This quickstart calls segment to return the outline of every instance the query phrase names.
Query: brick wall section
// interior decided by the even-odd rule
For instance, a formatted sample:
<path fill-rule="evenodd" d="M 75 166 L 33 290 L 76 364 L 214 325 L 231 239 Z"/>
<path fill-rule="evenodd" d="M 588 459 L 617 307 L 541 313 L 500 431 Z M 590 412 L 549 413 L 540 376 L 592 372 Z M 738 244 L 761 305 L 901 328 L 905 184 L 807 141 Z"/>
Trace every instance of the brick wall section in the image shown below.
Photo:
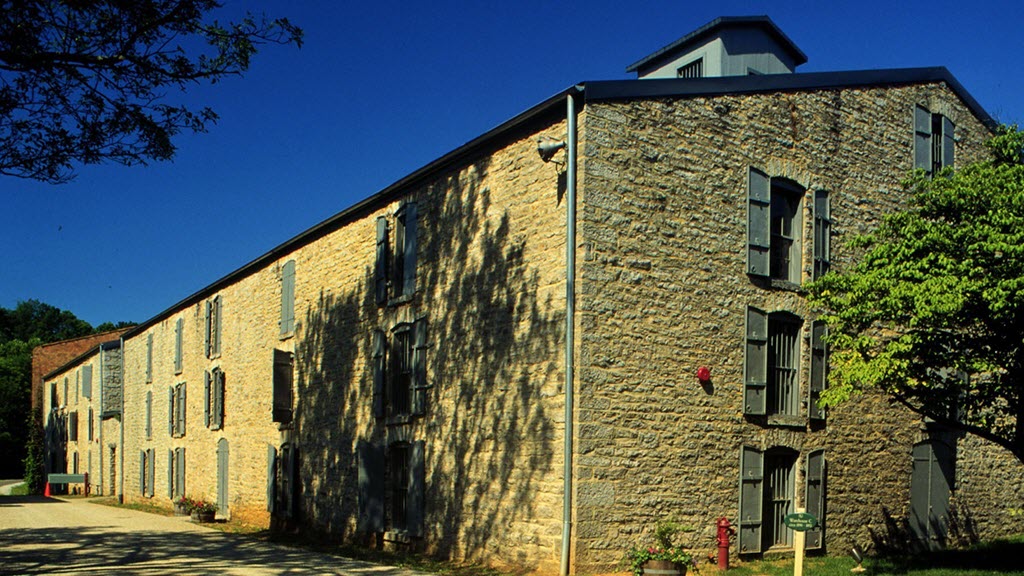
<path fill-rule="evenodd" d="M 440 555 L 557 570 L 560 537 L 564 294 L 564 204 L 559 175 L 565 163 L 544 163 L 536 153 L 537 137 L 565 138 L 565 124 L 556 117 L 510 137 L 495 148 L 410 187 L 398 198 L 366 209 L 344 224 L 217 292 L 223 303 L 222 356 L 212 362 L 203 354 L 205 306 L 193 301 L 125 341 L 125 484 L 127 500 L 139 500 L 139 451 L 153 448 L 156 454 L 154 502 L 167 507 L 167 450 L 186 447 L 186 492 L 199 497 L 216 498 L 216 443 L 224 437 L 230 444 L 229 515 L 263 527 L 270 521 L 266 508 L 267 446 L 295 440 L 299 448 L 301 494 L 299 523 L 307 528 L 349 538 L 355 530 L 357 506 L 356 443 L 361 439 L 385 444 L 398 440 L 426 441 L 426 551 Z M 428 319 L 427 373 L 430 385 L 427 414 L 404 425 L 386 425 L 372 417 L 371 334 L 425 315 Z M 378 308 L 373 297 L 376 217 L 392 217 L 403 201 L 418 203 L 417 293 L 410 301 Z M 296 423 L 283 429 L 271 421 L 272 351 L 276 348 L 296 353 Z M 224 430 L 203 428 L 203 372 L 217 365 L 226 373 Z M 293 335 L 282 340 L 278 331 L 282 265 L 294 259 L 296 327 Z M 187 432 L 182 439 L 168 435 L 168 387 L 187 381 Z M 179 317 L 185 325 L 183 371 L 174 375 L 174 327 Z M 153 391 L 153 436 L 144 440 L 145 393 Z M 145 383 L 147 338 L 153 334 L 153 383 Z"/>
<path fill-rule="evenodd" d="M 116 340 L 128 329 L 118 329 L 111 331 L 47 344 L 33 348 L 32 361 L 32 406 L 34 410 L 41 410 L 44 416 L 49 407 L 40 405 L 39 400 L 42 396 L 42 382 L 45 375 L 59 368 L 66 363 L 100 343 Z"/>
<path fill-rule="evenodd" d="M 619 102 L 590 102 L 586 111 L 580 230 L 584 256 L 579 287 L 580 330 L 576 529 L 576 568 L 584 573 L 612 569 L 627 544 L 650 532 L 656 522 L 672 516 L 696 528 L 691 543 L 701 552 L 712 552 L 716 517 L 737 518 L 740 446 L 787 446 L 800 452 L 796 486 L 802 486 L 804 458 L 809 449 L 824 448 L 828 466 L 828 548 L 837 554 L 851 543 L 868 544 L 872 533 L 884 532 L 884 510 L 900 518 L 908 505 L 912 443 L 921 439 L 919 419 L 877 397 L 862 397 L 833 411 L 824 426 L 774 426 L 742 414 L 745 306 L 793 312 L 802 318 L 800 386 L 807 386 L 810 322 L 816 315 L 799 291 L 769 288 L 745 275 L 748 167 L 796 181 L 808 189 L 827 189 L 832 197 L 833 267 L 848 269 L 854 256 L 843 244 L 850 235 L 873 229 L 881 215 L 904 204 L 900 182 L 913 167 L 912 115 L 917 102 L 952 118 L 957 127 L 957 163 L 979 159 L 987 132 L 944 85 L 917 86 Z M 803 200 L 804 279 L 810 275 L 810 195 Z M 694 375 L 702 364 L 711 368 L 712 384 L 702 388 Z"/>

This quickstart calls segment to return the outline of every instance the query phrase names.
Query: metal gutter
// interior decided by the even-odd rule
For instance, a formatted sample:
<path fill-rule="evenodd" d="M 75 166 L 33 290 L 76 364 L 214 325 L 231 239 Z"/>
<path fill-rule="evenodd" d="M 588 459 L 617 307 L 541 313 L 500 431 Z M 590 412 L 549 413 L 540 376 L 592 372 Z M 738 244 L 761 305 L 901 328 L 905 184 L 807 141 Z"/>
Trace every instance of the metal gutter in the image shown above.
<path fill-rule="evenodd" d="M 563 518 L 561 564 L 561 576 L 569 576 L 570 562 L 573 497 L 573 447 L 574 425 L 574 348 L 576 248 L 576 190 L 577 124 L 575 97 L 573 91 L 566 94 L 567 136 L 566 155 L 567 159 L 566 178 L 566 332 L 565 355 L 565 412 L 563 490 Z"/>

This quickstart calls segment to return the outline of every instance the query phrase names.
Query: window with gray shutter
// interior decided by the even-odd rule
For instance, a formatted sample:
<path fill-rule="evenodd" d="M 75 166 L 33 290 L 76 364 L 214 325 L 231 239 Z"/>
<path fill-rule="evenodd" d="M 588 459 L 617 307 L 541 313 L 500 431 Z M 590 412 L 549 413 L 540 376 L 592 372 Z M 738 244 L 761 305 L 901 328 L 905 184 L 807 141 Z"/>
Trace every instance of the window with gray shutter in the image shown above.
<path fill-rule="evenodd" d="M 767 397 L 767 414 L 795 416 L 800 414 L 800 397 L 799 393 L 800 383 L 799 373 L 800 351 L 800 334 L 802 323 L 799 317 L 785 312 L 776 312 L 768 315 L 768 374 Z"/>
<path fill-rule="evenodd" d="M 376 418 L 386 417 L 385 402 L 386 360 L 386 338 L 385 333 L 381 330 L 375 330 L 373 334 L 373 355 L 372 359 L 373 371 L 373 413 Z"/>
<path fill-rule="evenodd" d="M 746 316 L 746 342 L 744 368 L 744 413 L 752 415 L 764 415 L 766 411 L 766 394 L 768 371 L 768 317 L 765 312 L 754 307 L 748 305 Z"/>
<path fill-rule="evenodd" d="M 376 304 L 381 305 L 386 304 L 388 297 L 388 256 L 389 252 L 388 239 L 388 226 L 387 219 L 382 216 L 377 219 L 376 226 L 376 251 L 375 274 L 375 286 Z"/>
<path fill-rule="evenodd" d="M 815 280 L 825 275 L 830 270 L 830 253 L 831 249 L 830 242 L 831 225 L 830 212 L 830 199 L 828 191 L 822 190 L 816 190 L 814 194 L 813 243 L 813 268 L 812 275 Z"/>
<path fill-rule="evenodd" d="M 85 398 L 90 399 L 92 398 L 92 365 L 87 365 L 82 367 L 82 394 Z"/>
<path fill-rule="evenodd" d="M 146 484 L 146 470 L 147 472 L 146 454 L 147 454 L 145 450 L 140 450 L 139 473 L 139 485 L 140 495 L 144 497 L 147 493 Z"/>
<path fill-rule="evenodd" d="M 170 386 L 168 392 L 168 430 L 169 436 L 174 437 L 176 434 L 176 409 L 177 405 L 175 391 L 175 386 Z"/>
<path fill-rule="evenodd" d="M 178 436 L 184 436 L 186 432 L 186 395 L 187 383 L 180 383 L 177 388 L 177 410 L 176 419 L 178 430 Z"/>
<path fill-rule="evenodd" d="M 293 416 L 292 409 L 293 353 L 275 349 L 273 359 L 273 403 L 272 418 L 274 422 L 285 423 L 291 423 Z"/>
<path fill-rule="evenodd" d="M 205 325 L 206 343 L 206 356 L 211 359 L 219 357 L 221 353 L 220 349 L 221 343 L 221 320 L 222 316 L 221 312 L 222 302 L 221 296 L 218 295 L 211 300 L 206 301 L 206 321 Z"/>
<path fill-rule="evenodd" d="M 152 369 L 153 365 L 153 334 L 147 334 L 146 363 L 146 383 L 151 383 L 153 379 Z"/>
<path fill-rule="evenodd" d="M 212 395 L 212 379 L 209 371 L 205 371 L 204 376 L 204 426 L 210 429 L 211 423 Z"/>
<path fill-rule="evenodd" d="M 272 444 L 267 444 L 267 489 L 266 493 L 267 503 L 267 512 L 276 513 L 277 475 L 277 450 Z"/>
<path fill-rule="evenodd" d="M 413 377 L 412 355 L 413 349 L 413 338 L 411 324 L 399 324 L 393 331 L 391 337 L 391 346 L 389 351 L 388 384 L 386 394 L 387 413 L 389 417 L 408 416 L 411 412 Z"/>
<path fill-rule="evenodd" d="M 294 332 L 295 311 L 295 260 L 290 260 L 284 264 L 282 269 L 281 292 L 281 302 L 280 335 L 285 336 L 289 335 Z"/>
<path fill-rule="evenodd" d="M 818 320 L 812 323 L 811 338 L 810 380 L 808 389 L 808 417 L 814 420 L 823 420 L 825 416 L 825 410 L 819 406 L 820 397 L 826 386 L 828 373 L 827 326 L 824 321 Z"/>
<path fill-rule="evenodd" d="M 914 117 L 914 169 L 923 169 L 930 175 L 932 171 L 932 126 L 931 113 L 926 109 L 920 106 L 915 106 Z"/>
<path fill-rule="evenodd" d="M 942 140 L 941 149 L 942 167 L 954 167 L 955 127 L 951 120 L 942 115 L 941 120 Z"/>
<path fill-rule="evenodd" d="M 147 440 L 152 439 L 152 391 L 147 391 L 146 395 L 145 410 L 145 436 Z"/>
<path fill-rule="evenodd" d="M 154 496 L 155 484 L 155 449 L 149 449 L 147 455 L 147 462 L 148 466 L 147 473 L 147 496 L 152 497 Z"/>
<path fill-rule="evenodd" d="M 224 424 L 225 409 L 224 405 L 225 387 L 225 375 L 223 371 L 216 367 L 213 372 L 213 402 L 211 419 L 212 429 L 217 430 L 222 429 Z"/>
<path fill-rule="evenodd" d="M 427 391 L 429 387 L 426 376 L 427 327 L 427 319 L 423 317 L 416 320 L 413 325 L 412 374 L 413 378 L 412 405 L 412 415 L 423 416 L 427 410 Z"/>
<path fill-rule="evenodd" d="M 417 204 L 408 202 L 403 208 L 397 217 L 402 236 L 400 257 L 403 262 L 401 273 L 401 277 L 396 279 L 401 285 L 399 296 L 411 297 L 415 293 L 416 287 L 417 226 Z"/>
<path fill-rule="evenodd" d="M 229 472 L 229 444 L 227 438 L 221 438 L 218 442 L 216 451 L 217 461 L 217 514 L 226 518 L 229 514 L 228 484 Z"/>
<path fill-rule="evenodd" d="M 385 464 L 384 451 L 382 446 L 372 444 L 361 439 L 357 444 L 357 461 L 358 507 L 357 530 L 363 533 L 379 533 L 384 531 Z"/>
<path fill-rule="evenodd" d="M 69 413 L 68 424 L 68 435 L 69 441 L 77 442 L 78 438 L 78 427 L 79 429 L 78 415 L 77 411 Z"/>
<path fill-rule="evenodd" d="M 174 450 L 168 449 L 167 483 L 167 497 L 173 500 L 175 492 L 175 455 Z"/>
<path fill-rule="evenodd" d="M 740 462 L 740 490 L 739 513 L 739 527 L 737 535 L 737 545 L 741 554 L 758 553 L 762 551 L 762 508 L 764 499 L 763 472 L 764 459 L 761 451 L 753 447 L 743 445 L 741 449 Z"/>
<path fill-rule="evenodd" d="M 183 318 L 178 318 L 176 323 L 175 332 L 175 341 L 174 368 L 175 374 L 180 374 L 183 369 Z"/>
<path fill-rule="evenodd" d="M 88 413 L 87 432 L 88 430 L 87 437 L 88 441 L 91 442 L 94 440 L 94 410 L 91 408 L 89 408 Z"/>
<path fill-rule="evenodd" d="M 818 521 L 818 525 L 813 529 L 806 532 L 806 550 L 816 550 L 822 548 L 825 528 L 825 483 L 826 473 L 824 451 L 819 449 L 809 452 L 806 458 L 805 491 L 805 512 L 812 514 Z"/>
<path fill-rule="evenodd" d="M 748 275 L 768 276 L 770 272 L 770 222 L 771 190 L 770 180 L 767 175 L 754 168 L 750 168 L 748 178 L 748 235 L 747 268 Z"/>
<path fill-rule="evenodd" d="M 186 486 L 185 482 L 186 476 L 186 448 L 182 447 L 175 450 L 176 461 L 175 496 L 177 499 L 185 495 L 186 491 Z"/>

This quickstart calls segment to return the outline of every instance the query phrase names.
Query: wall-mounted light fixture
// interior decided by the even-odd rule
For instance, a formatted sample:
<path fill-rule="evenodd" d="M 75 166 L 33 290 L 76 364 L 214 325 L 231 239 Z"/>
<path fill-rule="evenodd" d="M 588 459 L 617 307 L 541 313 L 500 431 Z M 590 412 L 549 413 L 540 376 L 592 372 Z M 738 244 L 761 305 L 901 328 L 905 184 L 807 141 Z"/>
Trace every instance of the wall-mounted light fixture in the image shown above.
<path fill-rule="evenodd" d="M 544 138 L 539 140 L 537 149 L 538 153 L 544 162 L 549 162 L 556 152 L 566 147 L 566 141 L 558 141 L 546 138 Z"/>

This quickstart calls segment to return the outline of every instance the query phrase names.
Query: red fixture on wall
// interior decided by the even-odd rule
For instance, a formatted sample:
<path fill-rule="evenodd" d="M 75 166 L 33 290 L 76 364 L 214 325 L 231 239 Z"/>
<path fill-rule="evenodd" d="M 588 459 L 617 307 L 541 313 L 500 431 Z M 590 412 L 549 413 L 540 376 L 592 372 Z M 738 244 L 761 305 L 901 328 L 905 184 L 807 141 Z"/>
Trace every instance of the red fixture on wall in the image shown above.
<path fill-rule="evenodd" d="M 704 366 L 700 366 L 697 371 L 697 377 L 700 382 L 703 383 L 710 381 L 711 376 L 709 367 Z"/>

